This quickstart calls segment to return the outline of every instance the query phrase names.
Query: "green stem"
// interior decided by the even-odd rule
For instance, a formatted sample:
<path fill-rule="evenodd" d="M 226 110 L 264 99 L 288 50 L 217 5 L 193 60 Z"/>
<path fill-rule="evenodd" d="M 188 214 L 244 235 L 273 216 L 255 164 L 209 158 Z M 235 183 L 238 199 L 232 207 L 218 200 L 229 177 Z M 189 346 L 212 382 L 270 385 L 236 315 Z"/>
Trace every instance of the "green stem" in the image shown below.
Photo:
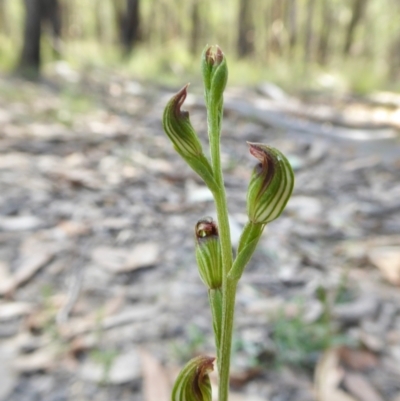
<path fill-rule="evenodd" d="M 222 171 L 220 155 L 220 132 L 218 110 L 209 110 L 209 129 L 210 145 L 212 165 L 214 177 L 218 188 L 213 192 L 216 208 L 218 223 L 219 234 L 221 243 L 221 248 L 224 277 L 229 273 L 233 261 L 228 212 L 225 189 Z"/>
<path fill-rule="evenodd" d="M 261 223 L 253 223 L 249 221 L 246 225 L 241 236 L 239 243 L 237 255 L 229 274 L 232 279 L 239 280 L 246 266 L 250 260 L 254 252 L 261 237 L 265 225 Z"/>
<path fill-rule="evenodd" d="M 218 355 L 219 363 L 218 365 L 220 378 L 219 389 L 219 401 L 227 401 L 229 392 L 229 373 L 234 317 L 235 303 L 237 284 L 242 274 L 245 267 L 253 254 L 262 233 L 264 226 L 263 224 L 256 224 L 248 222 L 241 237 L 238 250 L 238 254 L 228 274 L 225 278 L 223 289 L 222 320 L 222 332 L 220 346 Z"/>
<path fill-rule="evenodd" d="M 237 253 L 240 254 L 240 253 L 245 247 L 247 245 L 253 241 L 253 240 L 257 240 L 257 242 L 260 238 L 265 225 L 261 223 L 254 223 L 250 221 L 248 221 L 244 228 L 240 238 Z"/>
<path fill-rule="evenodd" d="M 216 196 L 214 196 L 216 207 L 217 214 L 219 235 L 221 244 L 222 261 L 223 271 L 223 280 L 228 273 L 231 267 L 233 262 L 231 241 L 230 234 L 230 230 L 228 214 L 226 203 L 226 198 L 225 191 L 222 183 L 222 190 L 218 190 L 219 194 Z"/>
<path fill-rule="evenodd" d="M 230 359 L 231 357 L 232 335 L 234 318 L 235 301 L 236 295 L 237 281 L 227 277 L 224 287 L 223 298 L 222 334 L 220 347 L 218 355 L 219 365 L 218 363 L 219 371 L 219 390 L 218 401 L 227 401 L 229 394 Z"/>
<path fill-rule="evenodd" d="M 220 127 L 222 104 L 217 107 L 211 107 L 211 102 L 208 102 L 208 127 L 212 165 L 214 177 L 218 188 L 213 192 L 217 213 L 219 234 L 221 243 L 222 262 L 223 266 L 222 309 L 222 326 L 220 330 L 222 336 L 215 343 L 220 345 L 217 350 L 218 360 L 218 367 L 220 380 L 219 389 L 219 401 L 228 401 L 230 362 L 233 324 L 236 288 L 236 281 L 228 280 L 228 274 L 233 264 L 233 260 L 226 195 L 221 164 L 220 151 Z"/>

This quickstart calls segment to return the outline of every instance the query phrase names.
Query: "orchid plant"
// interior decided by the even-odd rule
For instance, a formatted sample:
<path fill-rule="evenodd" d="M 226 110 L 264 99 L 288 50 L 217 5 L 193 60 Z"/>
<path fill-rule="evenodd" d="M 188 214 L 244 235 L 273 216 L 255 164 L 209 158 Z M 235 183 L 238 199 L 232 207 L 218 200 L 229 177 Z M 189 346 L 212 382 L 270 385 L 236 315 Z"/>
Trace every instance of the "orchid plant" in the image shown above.
<path fill-rule="evenodd" d="M 201 64 L 205 91 L 210 155 L 210 160 L 204 153 L 200 140 L 190 121 L 188 112 L 181 109 L 186 98 L 188 85 L 184 86 L 167 104 L 163 117 L 163 126 L 176 151 L 201 178 L 212 192 L 216 207 L 217 223 L 210 218 L 203 218 L 195 224 L 195 236 L 196 256 L 200 277 L 207 288 L 212 316 L 212 323 L 215 339 L 217 368 L 219 376 L 219 386 L 218 401 L 227 401 L 229 394 L 229 374 L 236 291 L 239 280 L 255 250 L 266 225 L 280 216 L 290 198 L 294 184 L 294 177 L 292 169 L 286 157 L 278 150 L 262 143 L 248 143 L 250 154 L 258 160 L 250 180 L 247 195 L 247 209 L 248 221 L 243 230 L 236 253 L 234 257 L 231 243 L 227 203 L 221 162 L 220 149 L 221 129 L 223 114 L 223 94 L 227 83 L 228 73 L 226 58 L 218 46 L 207 46 L 202 55 Z M 210 380 L 208 375 L 213 369 L 215 357 L 201 356 L 190 360 L 177 377 L 172 394 L 172 401 L 212 401 Z"/>

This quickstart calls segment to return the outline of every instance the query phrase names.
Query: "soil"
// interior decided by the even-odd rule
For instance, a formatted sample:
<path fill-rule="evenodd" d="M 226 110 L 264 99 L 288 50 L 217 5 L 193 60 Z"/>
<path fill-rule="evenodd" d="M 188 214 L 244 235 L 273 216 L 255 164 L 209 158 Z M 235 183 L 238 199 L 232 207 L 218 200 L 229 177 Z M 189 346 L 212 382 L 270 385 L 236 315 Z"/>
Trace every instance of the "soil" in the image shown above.
<path fill-rule="evenodd" d="M 160 125 L 164 106 L 176 89 L 162 88 L 98 70 L 87 75 L 70 71 L 34 84 L 7 77 L 0 78 L 0 278 L 0 400 L 14 401 L 109 400 L 155 400 L 147 383 L 167 389 L 178 368 L 197 353 L 214 354 L 207 292 L 198 275 L 194 254 L 193 226 L 202 216 L 216 216 L 211 196 L 201 181 L 175 153 Z M 400 395 L 400 153 L 399 137 L 375 138 L 373 129 L 368 130 L 368 141 L 337 137 L 333 129 L 328 136 L 295 128 L 299 120 L 287 113 L 279 115 L 294 124 L 279 129 L 274 122 L 227 107 L 222 134 L 222 156 L 234 246 L 246 221 L 246 189 L 255 161 L 247 151 L 246 141 L 268 143 L 288 155 L 296 174 L 295 192 L 282 217 L 269 225 L 241 281 L 238 290 L 232 374 L 232 389 L 235 399 L 280 401 L 327 400 L 326 393 L 338 392 L 337 399 L 394 401 Z M 206 149 L 207 140 L 205 110 L 201 103 L 201 89 L 193 87 L 186 107 Z M 255 109 L 254 99 L 267 96 L 249 88 L 228 88 L 226 103 L 238 98 Z M 149 358 L 159 370 L 156 379 L 150 375 Z"/>

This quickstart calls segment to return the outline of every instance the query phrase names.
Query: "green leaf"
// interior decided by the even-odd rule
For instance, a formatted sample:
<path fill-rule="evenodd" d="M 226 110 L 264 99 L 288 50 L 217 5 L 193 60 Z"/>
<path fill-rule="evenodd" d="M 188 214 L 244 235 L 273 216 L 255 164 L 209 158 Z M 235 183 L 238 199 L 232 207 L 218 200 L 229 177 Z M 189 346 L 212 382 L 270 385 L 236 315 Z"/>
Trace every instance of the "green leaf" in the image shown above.
<path fill-rule="evenodd" d="M 216 358 L 204 356 L 199 356 L 189 361 L 181 371 L 176 380 L 172 392 L 171 401 L 212 401 L 212 394 L 210 382 L 208 374 L 213 370 L 213 363 Z"/>

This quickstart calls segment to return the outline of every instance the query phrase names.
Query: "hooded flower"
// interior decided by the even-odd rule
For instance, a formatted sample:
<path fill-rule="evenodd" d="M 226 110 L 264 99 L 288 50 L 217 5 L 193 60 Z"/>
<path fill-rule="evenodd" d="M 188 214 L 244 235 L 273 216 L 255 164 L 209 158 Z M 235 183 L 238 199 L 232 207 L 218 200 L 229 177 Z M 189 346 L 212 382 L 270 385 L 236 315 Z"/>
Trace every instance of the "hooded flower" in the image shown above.
<path fill-rule="evenodd" d="M 164 130 L 171 141 L 176 151 L 187 163 L 205 182 L 211 190 L 215 189 L 215 182 L 211 166 L 203 152 L 201 143 L 190 121 L 188 112 L 181 109 L 187 95 L 187 84 L 169 101 L 164 111 L 163 118 L 163 126 Z"/>
<path fill-rule="evenodd" d="M 212 401 L 212 395 L 210 382 L 208 374 L 213 370 L 213 363 L 216 358 L 204 356 L 199 356 L 189 361 L 181 371 L 176 380 L 174 386 L 172 393 L 171 401 Z"/>
<path fill-rule="evenodd" d="M 288 160 L 279 150 L 260 143 L 248 143 L 252 155 L 258 159 L 259 163 L 255 167 L 249 185 L 247 195 L 247 210 L 250 221 L 254 223 L 259 223 L 266 224 L 278 218 L 284 209 L 291 195 L 294 185 L 294 176 L 293 171 Z"/>

